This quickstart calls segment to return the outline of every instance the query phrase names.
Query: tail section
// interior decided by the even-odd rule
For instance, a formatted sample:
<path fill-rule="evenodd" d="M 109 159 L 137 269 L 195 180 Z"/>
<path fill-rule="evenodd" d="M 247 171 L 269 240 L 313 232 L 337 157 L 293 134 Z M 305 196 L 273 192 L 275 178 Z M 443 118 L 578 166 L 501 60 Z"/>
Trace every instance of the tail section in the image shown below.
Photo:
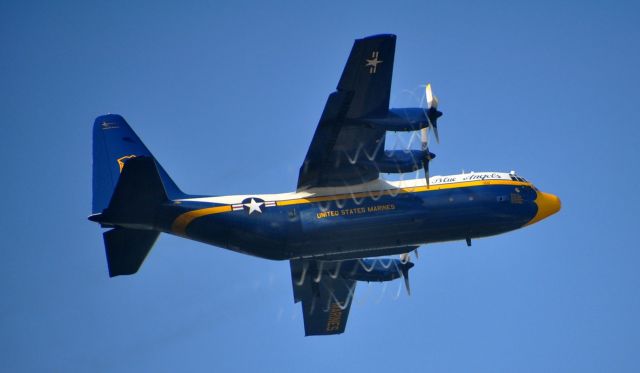
<path fill-rule="evenodd" d="M 108 206 L 125 164 L 128 160 L 138 157 L 149 157 L 155 160 L 150 152 L 121 115 L 110 114 L 95 118 L 93 132 L 93 197 L 92 210 L 94 214 L 102 212 Z M 174 199 L 186 196 L 176 185 L 162 167 L 156 162 L 160 178 L 169 198 Z"/>
<path fill-rule="evenodd" d="M 129 275 L 137 272 L 160 234 L 156 229 L 156 219 L 159 207 L 171 199 L 183 198 L 185 195 L 175 184 L 123 118 L 118 115 L 106 115 L 96 118 L 93 130 L 93 212 L 89 219 L 99 223 L 104 227 L 114 228 L 103 234 L 110 276 Z"/>

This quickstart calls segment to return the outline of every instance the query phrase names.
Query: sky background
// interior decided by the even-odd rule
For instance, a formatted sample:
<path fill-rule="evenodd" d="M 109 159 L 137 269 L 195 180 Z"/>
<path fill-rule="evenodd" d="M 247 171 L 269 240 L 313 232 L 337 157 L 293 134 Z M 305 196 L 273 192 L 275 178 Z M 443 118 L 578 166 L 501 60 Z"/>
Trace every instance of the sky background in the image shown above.
<path fill-rule="evenodd" d="M 347 2 L 147 1 L 0 1 L 0 157 L 2 164 L 0 231 L 0 371 L 33 371 L 281 371 L 566 372 L 639 371 L 640 365 L 640 251 L 638 246 L 639 170 L 640 5 L 633 1 L 491 1 Z M 476 171 L 517 171 L 543 190 L 561 196 L 563 211 L 539 224 L 500 236 L 478 240 L 468 249 L 462 241 L 420 248 L 420 258 L 412 273 L 412 297 L 406 296 L 399 283 L 359 285 L 345 335 L 326 337 L 304 337 L 300 305 L 293 302 L 288 263 L 263 260 L 163 234 L 138 274 L 109 279 L 100 228 L 86 219 L 91 210 L 91 129 L 94 117 L 109 112 L 123 115 L 182 189 L 197 194 L 247 194 L 291 191 L 328 94 L 334 90 L 354 39 L 377 33 L 398 34 L 391 105 L 416 105 L 404 92 L 431 81 L 445 115 L 440 121 L 441 144 L 433 146 L 432 175 Z"/>

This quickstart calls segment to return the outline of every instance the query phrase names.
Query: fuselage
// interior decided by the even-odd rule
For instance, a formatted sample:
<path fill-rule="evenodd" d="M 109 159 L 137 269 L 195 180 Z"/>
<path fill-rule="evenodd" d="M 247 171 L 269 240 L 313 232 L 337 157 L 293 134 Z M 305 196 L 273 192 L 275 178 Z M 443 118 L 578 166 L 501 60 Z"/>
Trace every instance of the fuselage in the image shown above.
<path fill-rule="evenodd" d="M 512 173 L 483 172 L 431 177 L 428 187 L 424 179 L 389 182 L 381 179 L 354 187 L 312 189 L 290 193 L 222 196 L 189 198 L 171 201 L 159 209 L 154 228 L 166 232 L 243 253 L 269 259 L 281 260 L 298 258 L 347 259 L 406 253 L 408 247 L 437 242 L 470 239 L 494 235 L 514 230 L 538 221 L 560 210 L 560 201 L 556 196 L 541 192 L 529 182 Z"/>

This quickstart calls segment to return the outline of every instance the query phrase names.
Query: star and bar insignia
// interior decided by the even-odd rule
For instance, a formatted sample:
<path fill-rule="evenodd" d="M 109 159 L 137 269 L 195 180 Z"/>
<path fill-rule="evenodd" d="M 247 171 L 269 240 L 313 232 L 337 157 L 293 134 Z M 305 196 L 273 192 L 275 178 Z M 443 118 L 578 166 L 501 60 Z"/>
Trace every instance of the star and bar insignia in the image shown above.
<path fill-rule="evenodd" d="M 268 207 L 275 207 L 277 202 L 271 201 L 266 202 L 262 199 L 254 197 L 243 199 L 242 203 L 232 205 L 232 211 L 238 211 L 243 210 L 247 211 L 250 215 L 254 213 L 263 213 L 262 209 Z"/>
<path fill-rule="evenodd" d="M 369 74 L 375 74 L 377 71 L 377 65 L 383 63 L 384 61 L 378 59 L 379 55 L 379 51 L 373 51 L 371 57 L 371 59 L 366 59 L 366 63 L 365 67 L 369 67 Z"/>

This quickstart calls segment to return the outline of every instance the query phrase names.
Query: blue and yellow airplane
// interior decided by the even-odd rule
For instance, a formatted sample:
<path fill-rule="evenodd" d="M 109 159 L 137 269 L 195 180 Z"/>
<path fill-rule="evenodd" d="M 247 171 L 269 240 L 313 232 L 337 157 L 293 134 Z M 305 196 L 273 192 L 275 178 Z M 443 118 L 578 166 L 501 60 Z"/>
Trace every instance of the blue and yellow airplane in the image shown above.
<path fill-rule="evenodd" d="M 428 149 L 428 134 L 432 130 L 437 139 L 438 101 L 428 84 L 425 91 L 426 108 L 389 109 L 389 103 L 396 36 L 377 35 L 356 40 L 335 92 L 330 94 L 299 174 L 297 189 L 291 193 L 218 196 L 188 195 L 181 191 L 121 116 L 106 115 L 96 118 L 93 130 L 93 213 L 88 219 L 110 229 L 103 234 L 110 277 L 137 273 L 161 231 L 261 258 L 290 261 L 294 301 L 301 302 L 306 335 L 338 334 L 344 332 L 357 281 L 387 281 L 403 278 L 409 291 L 408 273 L 412 265 L 408 255 L 423 244 L 465 239 L 469 246 L 472 239 L 500 234 L 535 223 L 559 211 L 561 202 L 556 196 L 543 192 L 515 173 L 485 172 L 429 177 L 429 163 L 436 156 Z M 421 150 L 385 150 L 385 136 L 388 131 L 421 131 Z M 380 173 L 406 173 L 424 169 L 425 179 L 388 181 L 380 177 Z M 399 254 L 400 258 L 374 258 Z"/>

